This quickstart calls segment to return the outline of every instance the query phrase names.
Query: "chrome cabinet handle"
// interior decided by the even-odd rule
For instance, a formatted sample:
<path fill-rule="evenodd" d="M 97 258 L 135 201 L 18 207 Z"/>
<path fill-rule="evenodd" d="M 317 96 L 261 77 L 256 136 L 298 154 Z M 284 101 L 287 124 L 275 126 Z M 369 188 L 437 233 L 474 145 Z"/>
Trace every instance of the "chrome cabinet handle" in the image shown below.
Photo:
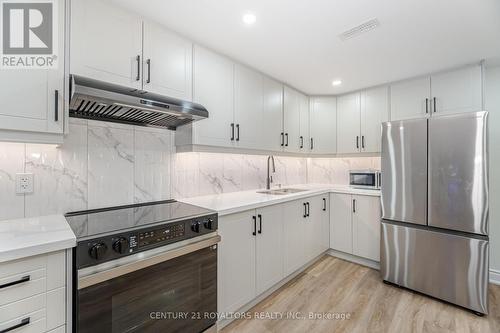
<path fill-rule="evenodd" d="M 149 59 L 148 58 L 146 62 L 147 66 L 147 78 L 146 83 L 150 83 L 151 81 L 151 60 Z"/>
<path fill-rule="evenodd" d="M 30 317 L 29 317 L 22 319 L 20 323 L 2 330 L 1 329 L 0 333 L 4 333 L 9 332 L 21 327 L 28 325 L 30 322 Z"/>
<path fill-rule="evenodd" d="M 262 234 L 262 215 L 260 214 L 258 214 L 259 222 L 259 228 L 258 233 L 261 234 Z"/>
<path fill-rule="evenodd" d="M 26 282 L 30 281 L 30 275 L 26 275 L 28 276 L 23 276 L 21 279 L 11 282 L 0 285 L 0 289 L 6 288 L 12 286 Z"/>
<path fill-rule="evenodd" d="M 235 134 L 234 123 L 232 123 L 230 124 L 231 128 L 231 136 L 230 140 L 233 141 L 234 141 L 235 137 Z"/>
<path fill-rule="evenodd" d="M 54 100 L 55 104 L 54 111 L 55 111 L 54 118 L 55 122 L 58 122 L 59 106 L 59 91 L 57 90 L 55 90 Z"/>
<path fill-rule="evenodd" d="M 254 236 L 256 236 L 256 229 L 257 231 L 256 222 L 256 216 L 252 216 L 253 220 L 253 225 L 254 223 L 253 228 L 254 226 L 252 234 Z"/>
<path fill-rule="evenodd" d="M 140 79 L 140 55 L 138 55 L 136 56 L 137 68 L 136 81 L 139 81 Z"/>

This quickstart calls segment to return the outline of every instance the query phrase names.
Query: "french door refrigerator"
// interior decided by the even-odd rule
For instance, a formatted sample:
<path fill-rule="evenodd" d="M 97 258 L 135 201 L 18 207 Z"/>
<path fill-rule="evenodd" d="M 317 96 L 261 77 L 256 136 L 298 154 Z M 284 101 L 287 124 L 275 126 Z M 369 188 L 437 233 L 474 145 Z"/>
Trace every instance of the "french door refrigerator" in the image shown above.
<path fill-rule="evenodd" d="M 488 299 L 487 295 L 489 264 L 488 213 L 488 176 L 487 111 L 455 115 L 433 116 L 429 118 L 388 122 L 382 125 L 382 198 L 381 272 L 383 280 L 456 304 L 482 314 L 488 314 Z"/>

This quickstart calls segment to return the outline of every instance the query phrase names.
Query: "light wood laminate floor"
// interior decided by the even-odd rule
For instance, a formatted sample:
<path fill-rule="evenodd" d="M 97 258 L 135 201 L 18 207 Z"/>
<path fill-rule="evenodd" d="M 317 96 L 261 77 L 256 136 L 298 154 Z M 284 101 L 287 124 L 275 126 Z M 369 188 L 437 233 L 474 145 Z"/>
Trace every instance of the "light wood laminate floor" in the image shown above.
<path fill-rule="evenodd" d="M 305 271 L 248 311 L 252 315 L 252 319 L 241 319 L 233 322 L 221 331 L 225 333 L 234 332 L 351 332 L 392 332 L 396 333 L 415 332 L 500 332 L 500 286 L 490 285 L 489 292 L 490 315 L 483 317 L 479 317 L 468 311 L 410 291 L 382 283 L 378 271 L 326 255 Z M 255 312 L 270 315 L 277 313 L 292 313 L 299 312 L 306 317 L 311 313 L 350 313 L 349 319 L 259 319 L 254 316 Z"/>

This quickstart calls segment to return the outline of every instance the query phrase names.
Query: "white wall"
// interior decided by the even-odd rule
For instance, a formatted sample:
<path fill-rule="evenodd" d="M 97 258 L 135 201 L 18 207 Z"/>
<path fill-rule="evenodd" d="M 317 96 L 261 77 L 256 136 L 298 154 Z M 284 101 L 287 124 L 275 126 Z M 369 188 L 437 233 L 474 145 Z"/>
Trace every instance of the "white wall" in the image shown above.
<path fill-rule="evenodd" d="M 489 203 L 490 207 L 490 256 L 490 268 L 500 272 L 500 66 L 486 68 L 485 77 L 485 108 L 490 112 L 489 117 L 489 129 L 490 175 L 490 199 Z"/>

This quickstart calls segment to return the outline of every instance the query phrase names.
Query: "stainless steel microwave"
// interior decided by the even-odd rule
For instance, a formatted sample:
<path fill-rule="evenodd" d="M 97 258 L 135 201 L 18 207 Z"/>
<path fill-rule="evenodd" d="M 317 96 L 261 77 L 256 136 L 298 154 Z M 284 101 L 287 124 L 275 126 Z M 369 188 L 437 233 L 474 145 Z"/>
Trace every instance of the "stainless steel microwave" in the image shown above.
<path fill-rule="evenodd" d="M 381 172 L 378 170 L 373 170 L 369 169 L 367 170 L 351 170 L 349 173 L 349 185 L 354 188 L 371 189 L 380 189 L 381 185 Z"/>

